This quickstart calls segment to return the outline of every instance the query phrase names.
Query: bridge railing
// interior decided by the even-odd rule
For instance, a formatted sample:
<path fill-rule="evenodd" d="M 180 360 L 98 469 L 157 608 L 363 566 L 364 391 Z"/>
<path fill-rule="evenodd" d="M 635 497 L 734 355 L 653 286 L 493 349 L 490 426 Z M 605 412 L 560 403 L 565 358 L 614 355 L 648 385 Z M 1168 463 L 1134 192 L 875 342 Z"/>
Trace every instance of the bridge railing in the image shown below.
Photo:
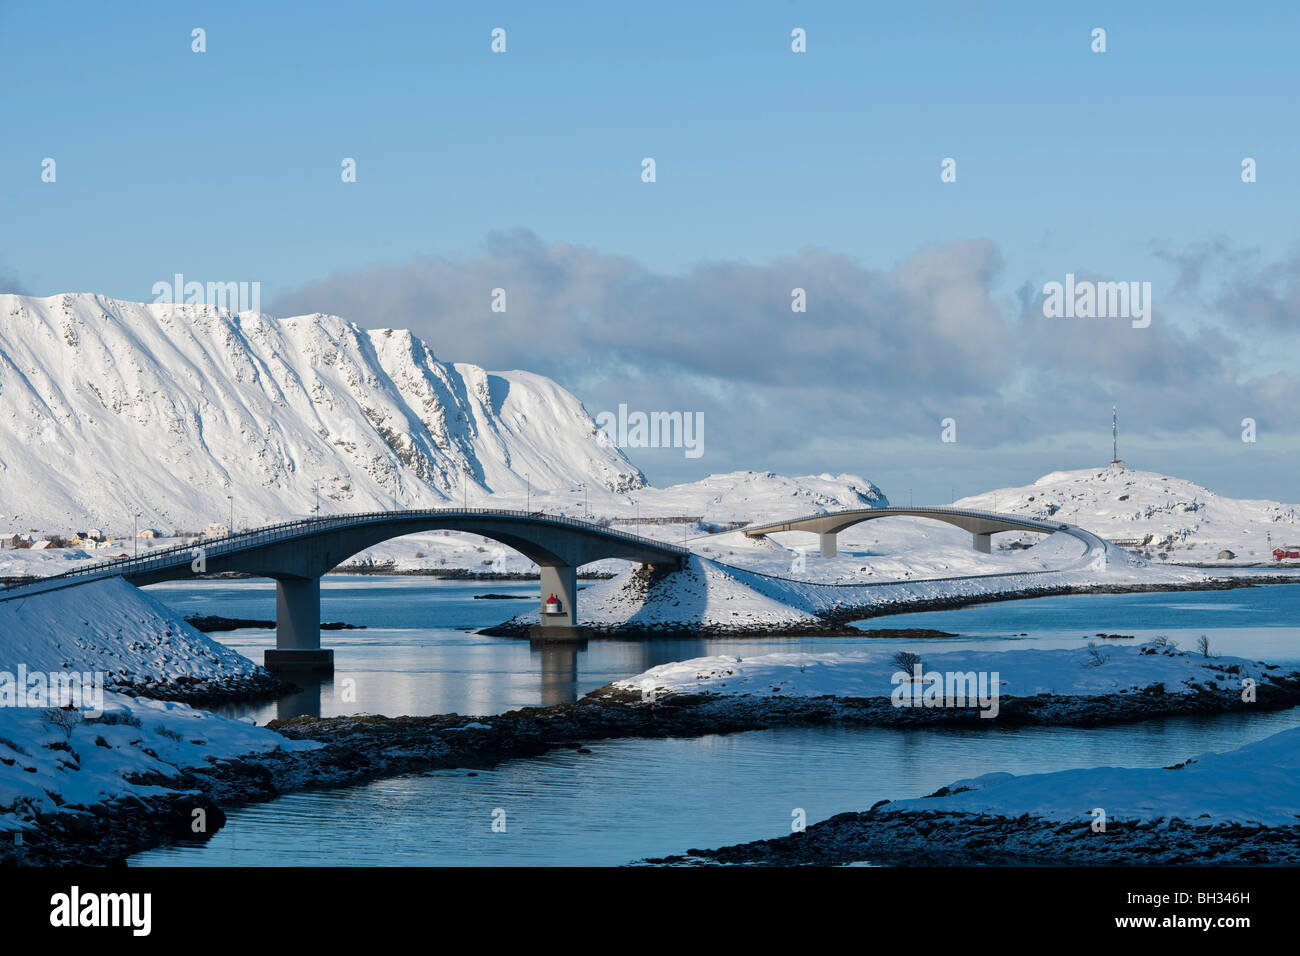
<path fill-rule="evenodd" d="M 145 556 L 123 557 L 95 563 L 30 582 L 7 586 L 0 594 L 80 579 L 90 579 L 141 574 L 192 562 L 200 551 L 205 559 L 235 553 L 269 543 L 304 537 L 323 531 L 390 520 L 485 515 L 520 518 L 567 525 L 625 541 L 680 555 L 689 555 L 688 549 L 668 542 L 629 532 L 607 528 L 594 523 L 566 516 L 511 509 L 474 508 L 440 508 L 372 512 L 293 520 L 246 531 L 156 550 Z"/>

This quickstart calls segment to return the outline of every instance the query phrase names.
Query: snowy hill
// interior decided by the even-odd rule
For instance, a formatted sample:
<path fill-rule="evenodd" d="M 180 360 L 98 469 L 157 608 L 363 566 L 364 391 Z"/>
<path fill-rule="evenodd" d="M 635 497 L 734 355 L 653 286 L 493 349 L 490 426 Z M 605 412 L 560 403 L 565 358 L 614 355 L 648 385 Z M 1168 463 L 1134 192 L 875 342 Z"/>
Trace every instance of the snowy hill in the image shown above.
<path fill-rule="evenodd" d="M 312 511 L 318 481 L 323 510 L 358 511 L 391 506 L 432 506 L 461 497 L 466 475 L 470 499 L 497 492 L 524 496 L 528 479 L 534 488 L 565 489 L 580 485 L 616 492 L 642 487 L 644 476 L 598 430 L 578 399 L 549 379 L 526 372 L 489 372 L 472 365 L 440 362 L 426 344 L 406 331 L 364 329 L 349 321 L 320 314 L 283 319 L 193 305 L 138 304 L 83 294 L 40 298 L 0 294 L 0 481 L 5 491 L 0 524 L 20 528 L 130 527 L 133 512 L 142 512 L 141 526 L 200 528 L 208 522 L 227 523 L 227 495 L 235 495 L 236 524 L 258 524 Z"/>
<path fill-rule="evenodd" d="M 219 691 L 263 690 L 273 681 L 260 666 L 188 625 L 181 616 L 121 579 L 109 579 L 54 591 L 37 599 L 0 601 L 0 672 L 13 672 L 20 663 L 30 671 L 99 673 L 110 691 L 187 700 Z"/>
<path fill-rule="evenodd" d="M 707 522 L 762 521 L 851 508 L 888 507 L 888 500 L 875 485 L 859 476 L 849 474 L 787 477 L 768 472 L 743 471 L 709 476 L 699 481 L 674 485 L 663 489 L 646 488 L 637 494 L 643 515 L 698 516 Z"/>
<path fill-rule="evenodd" d="M 1139 543 L 1148 551 L 1168 553 L 1173 560 L 1215 562 L 1220 550 L 1231 550 L 1239 561 L 1267 561 L 1273 547 L 1300 543 L 1300 506 L 1262 500 L 1233 499 L 1218 495 L 1190 481 L 1146 471 L 1107 468 L 1054 472 L 1027 486 L 1003 489 L 959 500 L 956 506 L 1057 520 L 1075 524 L 1111 540 Z"/>

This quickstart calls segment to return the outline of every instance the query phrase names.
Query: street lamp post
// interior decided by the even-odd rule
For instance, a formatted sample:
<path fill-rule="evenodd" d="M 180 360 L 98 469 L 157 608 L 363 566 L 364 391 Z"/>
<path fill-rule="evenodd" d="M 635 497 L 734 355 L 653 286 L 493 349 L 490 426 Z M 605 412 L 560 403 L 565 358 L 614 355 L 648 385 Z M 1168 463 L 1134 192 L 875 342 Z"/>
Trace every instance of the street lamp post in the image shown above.
<path fill-rule="evenodd" d="M 229 516 L 228 535 L 234 535 L 233 514 L 233 496 L 228 494 L 229 510 Z"/>
<path fill-rule="evenodd" d="M 531 512 L 531 482 L 529 473 L 525 473 L 526 483 L 527 483 L 526 502 L 526 511 Z"/>
<path fill-rule="evenodd" d="M 138 560 L 138 543 L 139 539 L 138 534 L 138 519 L 142 513 L 136 512 L 133 519 L 134 553 L 135 556 Z"/>

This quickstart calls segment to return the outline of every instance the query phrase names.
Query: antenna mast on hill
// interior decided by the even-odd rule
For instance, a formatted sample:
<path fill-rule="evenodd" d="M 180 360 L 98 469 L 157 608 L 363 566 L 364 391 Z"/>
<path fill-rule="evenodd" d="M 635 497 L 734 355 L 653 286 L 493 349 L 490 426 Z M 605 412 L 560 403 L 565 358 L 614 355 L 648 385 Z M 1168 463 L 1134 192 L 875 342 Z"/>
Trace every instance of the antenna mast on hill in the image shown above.
<path fill-rule="evenodd" d="M 1123 470 L 1125 466 L 1124 462 L 1118 458 L 1117 441 L 1117 435 L 1118 431 L 1117 422 L 1117 408 L 1114 404 L 1112 407 L 1112 422 L 1113 456 L 1111 464 L 1113 469 Z"/>

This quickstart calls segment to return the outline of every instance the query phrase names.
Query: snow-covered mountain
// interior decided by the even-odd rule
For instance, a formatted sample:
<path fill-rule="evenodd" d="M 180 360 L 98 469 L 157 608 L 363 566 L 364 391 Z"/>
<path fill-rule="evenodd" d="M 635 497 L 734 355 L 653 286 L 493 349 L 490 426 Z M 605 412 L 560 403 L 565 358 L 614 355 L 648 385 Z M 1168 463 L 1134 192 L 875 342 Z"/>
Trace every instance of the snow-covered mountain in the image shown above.
<path fill-rule="evenodd" d="M 1059 520 L 1077 525 L 1112 540 L 1138 543 L 1150 551 L 1168 553 L 1183 561 L 1215 561 L 1220 550 L 1230 550 L 1240 559 L 1266 560 L 1274 547 L 1300 543 L 1300 506 L 1264 500 L 1234 499 L 1220 496 L 1193 482 L 1153 472 L 1106 467 L 1096 469 L 1053 472 L 1027 486 L 1003 489 L 959 500 L 956 506 Z"/>
<path fill-rule="evenodd" d="M 614 446 L 598 439 L 598 429 L 577 398 L 547 378 L 524 371 L 490 372 L 473 365 L 439 361 L 427 345 L 406 330 L 367 330 L 341 318 L 319 314 L 283 319 L 194 305 L 138 304 L 83 293 L 42 298 L 0 294 L 0 527 L 128 527 L 138 511 L 141 525 L 169 530 L 226 521 L 232 495 L 238 525 L 257 524 L 312 512 L 318 483 L 322 509 L 355 511 L 392 506 L 433 506 L 468 495 L 471 502 L 490 494 L 525 497 L 528 484 L 537 489 L 590 488 L 616 494 L 643 487 L 644 475 Z"/>

